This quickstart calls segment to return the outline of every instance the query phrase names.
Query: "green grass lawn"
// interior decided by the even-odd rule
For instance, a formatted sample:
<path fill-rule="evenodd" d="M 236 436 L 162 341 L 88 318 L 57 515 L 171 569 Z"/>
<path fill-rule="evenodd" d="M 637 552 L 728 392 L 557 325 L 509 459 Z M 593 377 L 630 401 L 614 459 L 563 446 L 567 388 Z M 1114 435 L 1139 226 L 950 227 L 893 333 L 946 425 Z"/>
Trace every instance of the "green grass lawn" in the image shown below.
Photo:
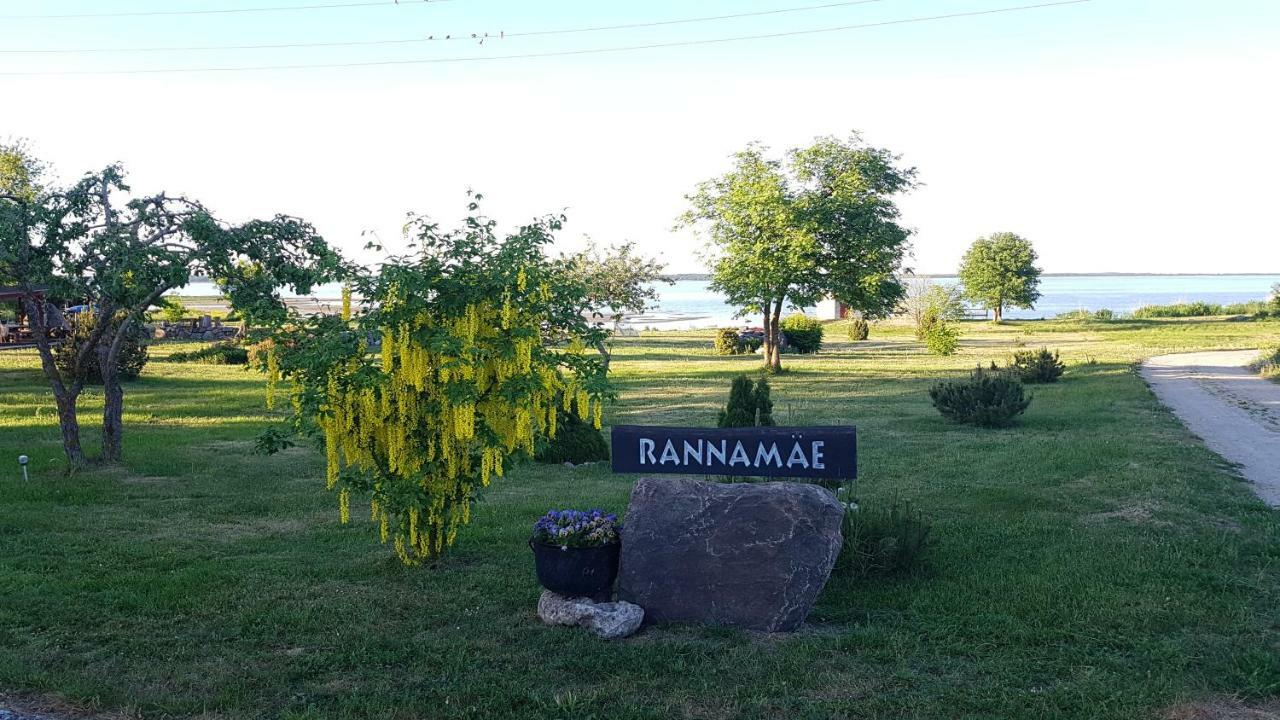
<path fill-rule="evenodd" d="M 438 569 L 403 569 L 367 523 L 339 526 L 336 499 L 325 492 L 321 453 L 301 447 L 270 458 L 251 454 L 252 437 L 273 419 L 263 406 L 262 377 L 239 368 L 162 362 L 177 345 L 160 345 L 141 379 L 127 386 L 125 466 L 64 476 L 53 404 L 29 352 L 0 352 L 0 517 L 0 693 L 146 717 L 265 718 L 1154 718 L 1172 705 L 1215 696 L 1280 696 L 1280 515 L 1260 504 L 1235 473 L 1159 406 L 1132 368 L 1140 357 L 1181 349 L 1257 347 L 1280 340 L 1280 322 L 1173 321 L 965 324 L 961 354 L 930 358 L 902 327 L 875 327 L 868 343 L 845 343 L 841 324 L 830 326 L 822 355 L 784 358 L 790 370 L 772 382 L 778 422 L 789 424 L 855 423 L 860 428 L 860 500 L 910 499 L 934 520 L 936 542 L 923 569 L 907 576 L 830 583 L 804 630 L 788 637 L 679 626 L 650 628 L 625 642 L 605 643 L 579 630 L 543 627 L 534 615 L 538 589 L 525 543 L 532 520 L 553 506 L 624 508 L 633 479 L 598 467 L 520 467 L 490 488 L 457 545 Z M 618 341 L 614 368 L 620 396 L 606 422 L 711 425 L 733 374 L 754 371 L 758 359 L 714 356 L 706 332 L 657 334 Z M 930 408 L 928 384 L 1026 347 L 1060 348 L 1070 368 L 1060 384 L 1035 388 L 1035 400 L 1017 427 L 995 431 L 949 426 Z M 101 395 L 84 401 L 86 448 L 94 448 Z M 32 482 L 19 482 L 14 456 L 31 455 Z"/>

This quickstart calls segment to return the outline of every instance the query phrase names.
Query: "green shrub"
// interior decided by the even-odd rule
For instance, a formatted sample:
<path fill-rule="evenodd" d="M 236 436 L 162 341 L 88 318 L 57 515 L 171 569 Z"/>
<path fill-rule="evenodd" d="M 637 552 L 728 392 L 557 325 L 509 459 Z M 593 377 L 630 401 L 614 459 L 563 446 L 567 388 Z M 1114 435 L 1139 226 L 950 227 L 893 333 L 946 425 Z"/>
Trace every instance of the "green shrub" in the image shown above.
<path fill-rule="evenodd" d="M 161 298 L 158 304 L 160 307 L 160 314 L 163 319 L 171 323 L 177 323 L 182 321 L 185 317 L 187 313 L 187 309 L 180 299 L 172 297 Z"/>
<path fill-rule="evenodd" d="M 901 503 L 895 500 L 883 507 L 872 505 L 848 506 L 843 520 L 843 543 L 832 575 L 848 578 L 861 578 L 909 571 L 920 565 L 929 544 L 931 525 L 922 514 L 908 503 Z"/>
<path fill-rule="evenodd" d="M 856 318 L 849 324 L 849 339 L 853 341 L 864 341 L 868 339 L 869 335 L 869 323 L 864 319 L 860 318 Z"/>
<path fill-rule="evenodd" d="M 935 408 L 949 421 L 987 427 L 1003 427 L 1011 425 L 1016 416 L 1024 412 L 1033 399 L 1025 393 L 1022 382 L 1012 374 L 1001 370 L 976 368 L 966 380 L 948 381 L 937 383 L 930 389 L 929 394 Z"/>
<path fill-rule="evenodd" d="M 172 362 L 185 363 L 190 362 L 217 365 L 247 365 L 249 361 L 249 352 L 247 348 L 230 342 L 224 342 L 206 346 L 196 350 L 172 353 L 167 359 Z"/>
<path fill-rule="evenodd" d="M 770 388 L 767 381 L 763 379 L 754 384 L 745 374 L 733 378 L 728 402 L 725 408 L 720 411 L 717 420 L 717 427 L 725 428 L 765 426 L 773 426 L 775 422 L 772 416 L 773 406 L 770 395 Z"/>
<path fill-rule="evenodd" d="M 147 342 L 150 338 L 150 330 L 138 322 L 133 322 L 122 342 L 116 364 L 120 380 L 132 380 L 138 377 L 148 360 Z M 67 339 L 54 348 L 55 363 L 63 373 L 70 374 L 82 347 L 92 333 L 95 324 L 93 314 L 85 312 L 80 314 L 72 321 L 73 331 Z M 90 353 L 84 365 L 86 382 L 100 385 L 103 381 L 97 353 Z M 124 320 L 119 315 L 113 321 L 117 326 Z"/>
<path fill-rule="evenodd" d="M 1269 308 L 1269 304 L 1265 301 L 1248 301 L 1250 302 L 1237 303 L 1224 305 L 1220 307 L 1220 314 L 1225 315 L 1252 315 L 1257 316 L 1261 314 L 1264 317 Z"/>
<path fill-rule="evenodd" d="M 1111 310 L 1106 308 L 1093 311 L 1082 309 L 1075 310 L 1057 314 L 1054 318 L 1058 320 L 1091 321 L 1110 321 L 1116 318 L 1116 314 Z"/>
<path fill-rule="evenodd" d="M 1260 319 L 1280 315 L 1280 296 L 1274 296 L 1270 299 L 1223 305 L 1204 302 L 1196 302 L 1146 306 L 1139 308 L 1133 312 L 1133 317 L 1141 319 L 1197 317 L 1230 315 L 1235 316 L 1250 316 Z"/>
<path fill-rule="evenodd" d="M 1046 348 L 1041 349 L 1015 352 L 1011 369 L 1018 374 L 1022 382 L 1030 384 L 1041 383 L 1052 383 L 1057 381 L 1065 371 L 1065 365 L 1061 362 L 1058 351 L 1051 352 Z"/>
<path fill-rule="evenodd" d="M 782 320 L 781 330 L 790 348 L 796 352 L 806 354 L 818 353 L 822 344 L 824 331 L 823 323 L 798 312 Z"/>
<path fill-rule="evenodd" d="M 1190 303 L 1179 303 L 1167 305 L 1152 305 L 1140 307 L 1133 312 L 1133 317 L 1140 319 L 1196 317 L 1212 316 L 1225 314 L 1224 308 L 1220 305 L 1203 302 L 1194 302 Z"/>
<path fill-rule="evenodd" d="M 1262 354 L 1256 362 L 1251 366 L 1253 370 L 1266 378 L 1272 379 L 1280 381 L 1280 346 L 1276 346 L 1264 349 Z"/>
<path fill-rule="evenodd" d="M 715 352 L 720 355 L 735 355 L 741 353 L 742 344 L 738 331 L 732 328 L 720 328 L 717 333 L 714 344 Z"/>
<path fill-rule="evenodd" d="M 561 464 L 568 462 L 576 465 L 585 463 L 610 460 L 609 447 L 602 433 L 591 424 L 580 419 L 577 414 L 560 409 L 557 413 L 557 429 L 556 438 L 542 441 L 534 456 L 536 462 L 550 464 Z"/>
<path fill-rule="evenodd" d="M 720 328 L 717 333 L 714 344 L 715 352 L 720 355 L 737 355 L 754 353 L 762 344 L 762 338 L 756 335 L 750 334 L 744 335 L 734 328 Z"/>
<path fill-rule="evenodd" d="M 916 339 L 924 341 L 929 331 L 935 324 L 961 320 L 965 315 L 965 308 L 962 296 L 962 290 L 959 286 L 937 284 L 928 280 L 919 280 L 909 285 L 907 294 L 899 309 L 912 320 Z"/>
<path fill-rule="evenodd" d="M 926 347 L 931 354 L 942 356 L 949 356 L 954 354 L 958 348 L 959 338 L 959 332 L 946 323 L 940 321 L 933 324 L 927 329 L 924 339 Z"/>

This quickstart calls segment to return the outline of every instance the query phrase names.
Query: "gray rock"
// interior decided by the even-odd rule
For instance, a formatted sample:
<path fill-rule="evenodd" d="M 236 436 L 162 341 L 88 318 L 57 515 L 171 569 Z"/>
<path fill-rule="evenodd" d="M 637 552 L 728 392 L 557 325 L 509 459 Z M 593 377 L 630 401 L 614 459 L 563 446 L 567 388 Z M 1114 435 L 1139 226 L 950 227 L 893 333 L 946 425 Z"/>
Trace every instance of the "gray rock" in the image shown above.
<path fill-rule="evenodd" d="M 586 598 L 567 598 L 546 589 L 538 601 L 538 614 L 543 622 L 550 625 L 580 626 L 591 630 L 604 639 L 624 638 L 634 633 L 640 626 L 644 617 L 644 609 L 627 602 L 596 603 Z"/>
<path fill-rule="evenodd" d="M 815 485 L 794 483 L 718 484 L 698 480 L 642 478 L 634 486 L 628 510 L 620 563 L 619 599 L 643 606 L 647 621 L 721 625 L 768 632 L 791 631 L 802 625 L 829 576 L 841 546 L 842 504 L 828 491 Z"/>

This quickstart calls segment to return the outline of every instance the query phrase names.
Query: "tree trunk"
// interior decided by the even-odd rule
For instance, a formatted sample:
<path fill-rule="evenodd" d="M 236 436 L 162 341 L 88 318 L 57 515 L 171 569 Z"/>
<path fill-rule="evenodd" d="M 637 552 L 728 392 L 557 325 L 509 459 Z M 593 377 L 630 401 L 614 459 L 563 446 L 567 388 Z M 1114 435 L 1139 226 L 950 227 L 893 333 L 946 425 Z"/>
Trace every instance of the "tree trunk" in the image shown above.
<path fill-rule="evenodd" d="M 1003 315 L 1002 310 L 1002 304 L 996 304 L 993 309 L 993 322 L 998 324 L 1002 322 Z"/>
<path fill-rule="evenodd" d="M 779 372 L 782 370 L 781 361 L 781 339 L 780 320 L 781 312 L 785 298 L 780 297 L 774 306 L 771 325 L 774 333 L 773 353 L 768 363 L 768 368 L 770 372 Z"/>
<path fill-rule="evenodd" d="M 104 372 L 104 401 L 101 458 L 102 463 L 116 463 L 122 461 L 122 417 L 124 392 L 118 378 L 118 373 L 110 373 L 115 376 L 111 381 L 105 376 L 109 373 Z"/>
<path fill-rule="evenodd" d="M 71 469 L 85 465 L 85 458 L 81 444 L 77 412 L 78 394 L 72 394 L 65 392 L 60 393 L 55 391 L 55 395 L 64 450 L 68 463 Z"/>
<path fill-rule="evenodd" d="M 776 341 L 775 334 L 772 324 L 772 301 L 766 301 L 762 308 L 763 313 L 762 326 L 764 333 L 762 349 L 762 355 L 765 369 L 769 369 L 774 353 L 774 349 Z"/>
<path fill-rule="evenodd" d="M 122 342 L 130 331 L 131 319 L 125 319 L 111 335 L 104 335 L 98 350 L 100 372 L 103 381 L 104 395 L 103 423 L 100 461 L 104 463 L 117 463 L 122 460 L 123 412 L 124 390 L 120 381 L 118 365 L 118 358 Z"/>
<path fill-rule="evenodd" d="M 59 415 L 59 422 L 65 454 L 70 467 L 75 468 L 85 464 L 85 458 L 81 444 L 77 411 L 78 397 L 82 387 L 79 379 L 73 378 L 70 385 L 66 384 L 54 358 L 48 337 L 47 316 L 44 299 L 24 296 L 23 301 L 44 371 L 54 395 Z"/>
<path fill-rule="evenodd" d="M 611 358 L 611 354 L 604 339 L 602 339 L 597 342 L 596 347 L 602 358 L 602 365 L 604 373 L 607 375 L 610 368 Z"/>

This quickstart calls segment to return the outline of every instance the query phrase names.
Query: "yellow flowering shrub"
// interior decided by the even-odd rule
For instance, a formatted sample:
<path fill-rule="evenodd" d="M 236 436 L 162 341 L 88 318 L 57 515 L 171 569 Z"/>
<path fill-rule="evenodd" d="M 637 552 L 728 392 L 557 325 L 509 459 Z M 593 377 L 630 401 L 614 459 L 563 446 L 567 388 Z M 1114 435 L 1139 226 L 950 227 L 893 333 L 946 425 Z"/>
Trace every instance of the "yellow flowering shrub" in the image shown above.
<path fill-rule="evenodd" d="M 345 292 L 342 317 L 320 317 L 280 330 L 267 363 L 269 400 L 276 397 L 276 383 L 288 383 L 295 427 L 322 435 L 327 461 L 326 486 L 337 493 L 340 521 L 350 521 L 353 496 L 369 497 L 371 521 L 405 564 L 436 561 L 468 522 L 477 493 L 509 469 L 514 455 L 532 455 L 537 438 L 555 436 L 557 407 L 574 409 L 599 428 L 607 388 L 599 359 L 583 351 L 599 333 L 575 310 L 584 291 L 541 252 L 561 220 L 545 218 L 502 240 L 494 235 L 492 221 L 472 216 L 458 231 L 443 232 L 425 219 L 413 219 L 407 232 L 416 252 L 385 263 L 376 273 L 356 275 Z M 360 312 L 352 314 L 351 292 L 362 298 Z"/>

